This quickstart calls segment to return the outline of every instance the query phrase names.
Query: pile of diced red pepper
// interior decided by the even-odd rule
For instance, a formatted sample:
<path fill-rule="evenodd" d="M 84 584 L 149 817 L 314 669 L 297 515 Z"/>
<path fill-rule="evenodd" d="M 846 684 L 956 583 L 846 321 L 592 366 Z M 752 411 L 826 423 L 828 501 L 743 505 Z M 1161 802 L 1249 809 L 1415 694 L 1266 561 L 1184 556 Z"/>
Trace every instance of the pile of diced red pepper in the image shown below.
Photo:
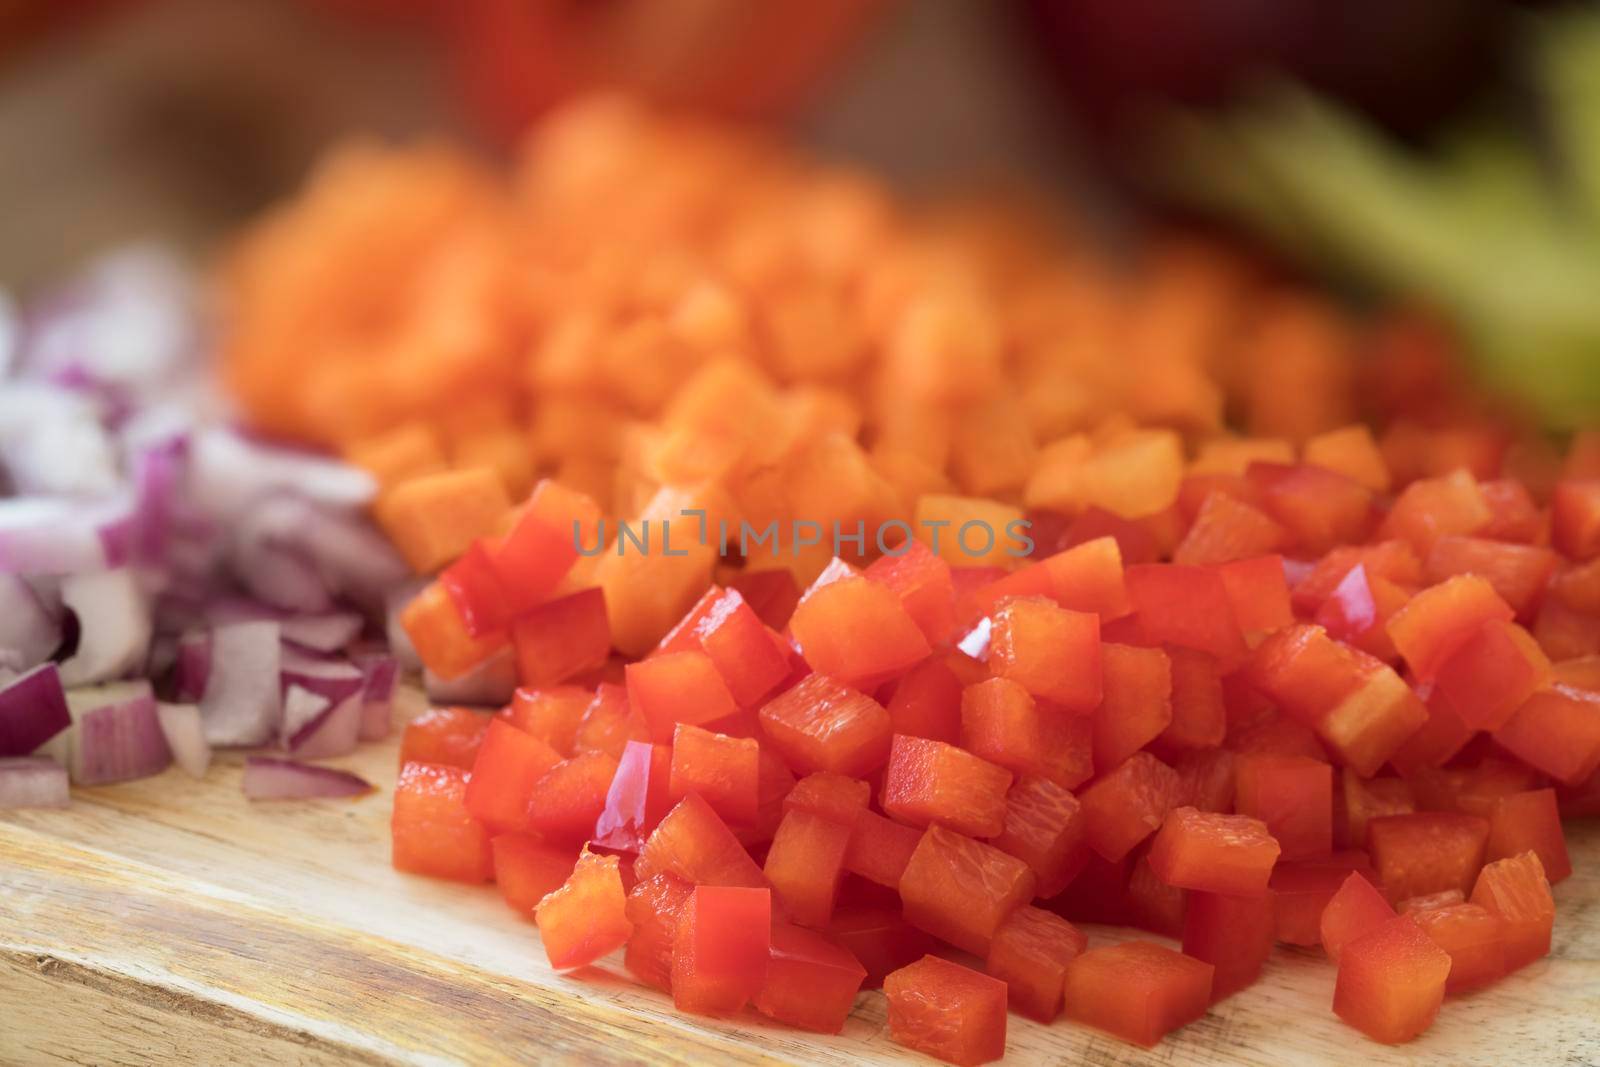
<path fill-rule="evenodd" d="M 1276 943 L 1323 947 L 1338 969 L 1333 1011 L 1375 1041 L 1406 1042 L 1430 1026 L 1446 995 L 1491 983 L 1549 953 L 1555 911 L 1550 886 L 1570 873 L 1560 816 L 1600 814 L 1600 449 L 1581 439 L 1545 506 L 1518 481 L 1455 470 L 1389 489 L 1385 460 L 1363 432 L 1351 432 L 1305 462 L 1257 462 L 1186 475 L 1169 507 L 1135 520 L 1093 508 L 1074 517 L 1033 514 L 1036 557 L 1016 570 L 954 566 L 915 539 L 860 569 L 837 559 L 802 593 L 785 570 L 752 571 L 709 590 L 649 654 L 625 664 L 616 658 L 601 591 L 562 585 L 578 558 L 571 527 L 592 527 L 601 512 L 580 494 L 544 481 L 498 536 L 480 539 L 407 609 L 404 622 L 422 660 L 440 676 L 461 675 L 509 640 L 525 687 L 499 714 L 433 709 L 406 728 L 393 816 L 393 862 L 399 870 L 499 886 L 512 908 L 535 919 L 552 967 L 578 969 L 621 948 L 626 969 L 691 1013 L 757 1012 L 793 1027 L 840 1031 L 862 987 L 884 989 L 894 1040 L 958 1064 L 1002 1056 L 1008 1008 L 1048 1023 L 1060 1015 L 1146 1046 L 1257 980 Z M 1181 951 L 1138 937 L 1090 950 L 1075 922 L 1114 923 L 1181 940 Z"/>

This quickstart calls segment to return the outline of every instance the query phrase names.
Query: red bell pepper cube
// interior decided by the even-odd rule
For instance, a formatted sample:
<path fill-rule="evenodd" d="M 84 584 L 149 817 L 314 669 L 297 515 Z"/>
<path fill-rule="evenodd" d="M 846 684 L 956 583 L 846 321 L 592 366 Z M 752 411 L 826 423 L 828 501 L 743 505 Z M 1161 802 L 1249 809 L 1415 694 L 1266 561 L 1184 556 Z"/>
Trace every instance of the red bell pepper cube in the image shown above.
<path fill-rule="evenodd" d="M 930 653 L 929 643 L 893 589 L 863 577 L 852 576 L 807 590 L 788 625 L 807 663 L 815 670 L 854 688 L 870 689 L 901 674 Z"/>
<path fill-rule="evenodd" d="M 879 988 L 887 975 L 931 952 L 937 944 L 932 936 L 906 922 L 899 907 L 867 905 L 837 910 L 827 932 L 830 938 L 852 953 L 866 971 L 864 988 Z"/>
<path fill-rule="evenodd" d="M 767 883 L 762 873 L 743 846 L 705 801 L 696 794 L 689 794 L 671 810 L 650 835 L 635 862 L 635 876 L 642 880 L 666 871 L 695 885 L 719 885 L 749 887 L 766 887 Z"/>
<path fill-rule="evenodd" d="M 1107 642 L 1102 645 L 1103 694 L 1101 703 L 1094 713 L 1094 762 L 1097 769 L 1106 770 L 1118 766 L 1165 731 L 1173 719 L 1172 697 L 1173 683 L 1172 664 L 1166 652 L 1158 648 L 1143 648 Z"/>
<path fill-rule="evenodd" d="M 1404 588 L 1413 588 L 1423 583 L 1422 561 L 1407 541 L 1387 540 L 1368 545 L 1349 545 L 1336 548 L 1324 555 L 1306 576 L 1292 587 L 1291 599 L 1294 609 L 1303 614 L 1314 614 L 1345 580 L 1355 567 L 1361 566 L 1369 581 L 1382 579 Z"/>
<path fill-rule="evenodd" d="M 778 826 L 766 858 L 764 875 L 796 923 L 821 929 L 830 922 L 853 831 L 852 827 L 806 811 L 793 810 L 786 813 Z"/>
<path fill-rule="evenodd" d="M 1007 1013 L 1007 988 L 1004 982 L 939 957 L 929 955 L 887 976 L 883 983 L 887 998 L 890 1035 L 895 1042 L 955 1065 L 977 1065 L 1000 1059 L 1005 1053 Z"/>
<path fill-rule="evenodd" d="M 1317 733 L 1340 762 L 1366 775 L 1375 774 L 1383 765 L 1429 718 L 1426 707 L 1410 686 L 1392 668 L 1358 651 L 1363 674 L 1359 685 L 1318 721 Z"/>
<path fill-rule="evenodd" d="M 604 665 L 611 652 L 611 636 L 604 597 L 600 589 L 593 588 L 546 602 L 518 617 L 511 626 L 511 637 L 515 650 L 519 683 L 525 686 L 542 687 L 554 685 Z"/>
<path fill-rule="evenodd" d="M 1235 763 L 1236 811 L 1262 820 L 1280 845 L 1282 859 L 1296 860 L 1326 855 L 1332 851 L 1332 769 L 1325 763 L 1304 757 L 1251 754 L 1239 756 Z"/>
<path fill-rule="evenodd" d="M 1387 899 L 1360 873 L 1352 872 L 1334 894 L 1323 911 L 1320 922 L 1320 941 L 1329 958 L 1337 963 L 1344 948 L 1356 940 L 1380 928 L 1395 916 L 1396 912 Z"/>
<path fill-rule="evenodd" d="M 1390 763 L 1401 774 L 1409 777 L 1422 770 L 1440 766 L 1457 755 L 1475 734 L 1450 706 L 1448 700 L 1432 683 L 1413 688 L 1424 702 L 1429 717 L 1390 757 Z"/>
<path fill-rule="evenodd" d="M 1333 1007 L 1340 1018 L 1372 1039 L 1387 1044 L 1400 1044 L 1417 1037 L 1431 1025 L 1442 1003 L 1451 966 L 1450 956 L 1433 942 L 1411 916 L 1398 916 L 1346 946 L 1339 961 Z"/>
<path fill-rule="evenodd" d="M 1162 881 L 1150 866 L 1149 855 L 1145 852 L 1136 859 L 1130 870 L 1125 891 L 1128 914 L 1127 925 L 1163 936 L 1176 939 L 1181 937 L 1184 921 L 1187 893 Z"/>
<path fill-rule="evenodd" d="M 1410 898 L 1400 902 L 1396 909 L 1399 914 L 1415 914 L 1424 911 L 1462 904 L 1466 902 L 1465 894 L 1455 888 L 1441 892 Z"/>
<path fill-rule="evenodd" d="M 920 828 L 936 821 L 957 831 L 979 837 L 994 837 L 1002 831 L 1006 812 L 1006 794 L 1014 777 L 1010 771 L 963 749 L 937 741 L 899 735 L 894 736 L 881 794 L 882 809 L 892 818 Z"/>
<path fill-rule="evenodd" d="M 850 951 L 822 934 L 780 921 L 772 926 L 770 952 L 764 983 L 754 998 L 754 1007 L 762 1014 L 792 1027 L 822 1033 L 840 1033 L 866 976 L 866 970 Z"/>
<path fill-rule="evenodd" d="M 1188 565 L 1220 564 L 1274 553 L 1289 543 L 1289 534 L 1279 523 L 1262 511 L 1226 492 L 1213 490 L 1206 495 L 1189 529 L 1173 554 L 1173 563 Z"/>
<path fill-rule="evenodd" d="M 1483 865 L 1489 823 L 1484 817 L 1454 812 L 1420 812 L 1412 814 L 1380 817 L 1369 822 L 1367 843 L 1386 895 L 1392 902 L 1454 888 L 1466 893 Z"/>
<path fill-rule="evenodd" d="M 391 821 L 392 863 L 396 870 L 471 883 L 487 881 L 494 875 L 489 830 L 466 810 L 465 799 L 467 772 L 459 768 L 410 762 L 403 767 L 396 787 Z"/>
<path fill-rule="evenodd" d="M 897 889 L 906 868 L 921 839 L 921 835 L 917 829 L 893 821 L 871 811 L 862 811 L 855 824 L 845 862 L 846 870 L 880 886 Z"/>
<path fill-rule="evenodd" d="M 1534 625 L 1534 634 L 1540 645 L 1553 660 L 1558 661 L 1588 656 L 1600 653 L 1600 614 L 1576 610 L 1563 603 L 1555 595 L 1544 598 Z"/>
<path fill-rule="evenodd" d="M 974 755 L 1019 774 L 1040 769 L 1040 757 L 1044 750 L 1042 714 L 1034 699 L 1022 685 L 1008 678 L 999 677 L 989 679 L 964 688 L 961 701 L 961 747 Z"/>
<path fill-rule="evenodd" d="M 988 974 L 1006 983 L 1009 1003 L 1013 1010 L 1044 1023 L 1052 1022 L 1061 1011 L 1067 965 L 1087 948 L 1087 937 L 1069 922 L 1055 914 L 1033 906 L 1023 906 L 1012 912 L 996 931 L 985 964 Z"/>
<path fill-rule="evenodd" d="M 1108 861 L 1085 845 L 1075 874 L 1065 890 L 1044 902 L 1047 908 L 1074 922 L 1101 923 L 1111 925 L 1129 925 L 1132 920 L 1127 898 L 1127 887 L 1133 863 L 1131 855 L 1116 861 Z"/>
<path fill-rule="evenodd" d="M 913 539 L 906 542 L 899 553 L 883 555 L 863 571 L 863 576 L 888 588 L 898 596 L 902 606 L 921 631 L 930 646 L 937 647 L 949 643 L 956 624 L 955 593 L 950 564 L 921 542 Z"/>
<path fill-rule="evenodd" d="M 1541 776 L 1518 760 L 1491 754 L 1482 757 L 1473 765 L 1430 770 L 1415 775 L 1410 779 L 1419 809 L 1425 810 L 1462 812 L 1487 818 L 1500 798 L 1530 790 L 1542 783 Z"/>
<path fill-rule="evenodd" d="M 663 991 L 670 991 L 672 971 L 672 952 L 680 917 L 694 891 L 693 884 L 663 871 L 638 881 L 628 895 L 624 915 L 635 927 L 625 950 L 624 965 L 639 981 Z"/>
<path fill-rule="evenodd" d="M 1203 749 L 1180 753 L 1172 766 L 1179 779 L 1177 801 L 1180 806 L 1189 806 L 1201 811 L 1232 812 L 1235 790 L 1234 753 L 1225 749 Z"/>
<path fill-rule="evenodd" d="M 827 771 L 851 777 L 864 777 L 881 767 L 888 757 L 892 728 L 887 710 L 870 697 L 823 674 L 812 674 L 766 703 L 758 713 L 764 736 L 792 768 L 802 774 Z"/>
<path fill-rule="evenodd" d="M 1554 547 L 1572 560 L 1583 561 L 1600 556 L 1600 479 L 1566 479 L 1556 484 L 1551 503 L 1551 536 Z"/>
<path fill-rule="evenodd" d="M 1132 609 L 1126 585 L 1123 557 L 1116 538 L 1104 536 L 1077 545 L 1020 568 L 978 590 L 964 602 L 959 613 L 962 618 L 992 614 L 1005 598 L 1046 597 L 1066 610 L 1096 615 L 1104 622 L 1127 616 Z"/>
<path fill-rule="evenodd" d="M 1600 613 L 1600 558 L 1580 564 L 1560 564 L 1551 578 L 1548 587 L 1549 595 L 1565 607 L 1575 612 L 1591 614 Z"/>
<path fill-rule="evenodd" d="M 1215 657 L 1203 652 L 1174 646 L 1167 649 L 1171 680 L 1171 720 L 1159 735 L 1162 749 L 1205 749 L 1221 746 L 1226 732 L 1226 713 L 1220 671 Z"/>
<path fill-rule="evenodd" d="M 708 656 L 726 684 L 738 708 L 754 707 L 788 677 L 791 667 L 788 653 L 774 641 L 772 633 L 736 591 L 724 591 L 710 604 L 707 612 L 695 621 L 693 631 L 696 641 L 686 651 L 701 650 Z"/>
<path fill-rule="evenodd" d="M 637 853 L 672 806 L 670 783 L 672 752 L 671 747 L 654 745 L 640 741 L 629 741 L 625 746 L 612 780 L 607 789 L 604 807 L 597 818 L 592 840 L 596 845 L 620 851 Z"/>
<path fill-rule="evenodd" d="M 787 626 L 802 592 L 788 569 L 753 570 L 745 569 L 729 580 L 729 587 L 737 591 L 765 625 L 779 631 Z"/>
<path fill-rule="evenodd" d="M 648 656 L 691 651 L 703 651 L 700 641 L 700 626 L 726 602 L 726 591 L 717 585 L 711 585 L 699 598 L 684 615 L 660 640 Z"/>
<path fill-rule="evenodd" d="M 1337 847 L 1364 848 L 1367 842 L 1367 828 L 1373 818 L 1390 815 L 1410 814 L 1418 810 L 1411 783 L 1399 778 L 1365 779 L 1348 766 L 1341 772 L 1340 789 L 1335 806 L 1334 840 Z"/>
<path fill-rule="evenodd" d="M 1408 913 L 1436 945 L 1450 956 L 1451 968 L 1446 987 L 1446 994 L 1462 993 L 1491 984 L 1505 974 L 1506 929 L 1504 920 L 1498 915 L 1477 904 L 1457 902 L 1452 904 L 1418 909 Z"/>
<path fill-rule="evenodd" d="M 574 753 L 577 730 L 592 699 L 590 692 L 578 686 L 562 685 L 545 688 L 520 687 L 514 692 L 512 702 L 500 711 L 498 717 L 525 732 L 543 740 L 564 757 Z"/>
<path fill-rule="evenodd" d="M 469 813 L 497 833 L 527 830 L 529 825 L 530 805 L 534 787 L 543 775 L 561 761 L 561 755 L 546 742 L 500 720 L 491 721 L 468 779 L 464 801 Z"/>
<path fill-rule="evenodd" d="M 1247 476 L 1260 493 L 1263 510 L 1287 530 L 1291 540 L 1308 554 L 1317 555 L 1337 546 L 1366 540 L 1374 520 L 1372 493 L 1353 479 L 1312 464 L 1288 465 L 1258 462 L 1249 466 Z"/>
<path fill-rule="evenodd" d="M 1358 872 L 1375 885 L 1377 876 L 1365 851 L 1346 851 L 1307 861 L 1279 863 L 1269 883 L 1275 901 L 1275 932 L 1277 940 L 1290 944 L 1312 946 L 1320 944 L 1322 912 L 1351 872 Z"/>
<path fill-rule="evenodd" d="M 1490 809 L 1490 830 L 1486 848 L 1486 861 L 1491 862 L 1531 851 L 1538 855 L 1547 878 L 1552 885 L 1570 876 L 1572 867 L 1562 828 L 1556 792 L 1548 788 L 1512 794 L 1496 799 Z"/>
<path fill-rule="evenodd" d="M 424 588 L 401 612 L 400 622 L 418 657 L 428 670 L 442 679 L 449 680 L 461 677 L 496 654 L 506 645 L 505 632 L 487 633 L 481 637 L 472 635 L 455 600 L 440 582 L 435 581 Z"/>
<path fill-rule="evenodd" d="M 1058 543 L 1062 551 L 1109 536 L 1116 544 L 1122 561 L 1127 564 L 1155 562 L 1161 555 L 1152 533 L 1140 522 L 1127 519 L 1097 506 L 1090 506 L 1076 516 L 1059 537 Z"/>
<path fill-rule="evenodd" d="M 1529 632 L 1513 623 L 1493 619 L 1483 624 L 1440 663 L 1435 684 L 1455 712 L 1470 729 L 1499 730 L 1533 694 L 1550 680 L 1550 661 Z"/>
<path fill-rule="evenodd" d="M 1387 630 L 1388 621 L 1410 600 L 1415 591 L 1378 576 L 1369 576 L 1364 565 L 1358 564 L 1349 571 L 1333 592 L 1316 610 L 1313 620 L 1333 637 L 1388 663 L 1397 663 L 1400 657 Z"/>
<path fill-rule="evenodd" d="M 1153 1048 L 1165 1034 L 1203 1016 L 1210 1003 L 1214 970 L 1212 965 L 1150 942 L 1133 941 L 1086 951 L 1068 965 L 1065 984 L 1066 1016 L 1073 1021 L 1089 1025 L 1136 1045 Z"/>
<path fill-rule="evenodd" d="M 1242 661 L 1247 651 L 1240 625 L 1236 619 L 1226 585 L 1216 569 L 1172 564 L 1151 564 L 1129 567 L 1126 572 L 1129 595 L 1142 628 L 1151 641 L 1194 649 L 1212 654 L 1226 667 Z"/>
<path fill-rule="evenodd" d="M 1275 894 L 1270 891 L 1254 896 L 1239 896 L 1200 892 L 1188 892 L 1181 941 L 1183 954 L 1214 966 L 1210 1000 L 1215 1003 L 1253 984 L 1260 975 L 1275 942 Z"/>
<path fill-rule="evenodd" d="M 1560 783 L 1571 785 L 1585 780 L 1600 767 L 1600 693 L 1560 684 L 1554 684 L 1533 694 L 1493 736 L 1499 745 L 1530 766 L 1549 775 Z"/>
<path fill-rule="evenodd" d="M 1046 778 L 1025 776 L 1015 783 L 1007 794 L 1003 831 L 989 842 L 1003 851 L 1025 861 L 1034 872 L 1038 882 L 1037 895 L 1046 898 L 1053 897 L 1062 891 L 1081 868 L 1084 857 L 1084 821 L 1081 816 L 1081 805 L 1072 793 Z"/>
<path fill-rule="evenodd" d="M 1048 778 L 1064 788 L 1074 789 L 1093 776 L 1093 716 L 1052 714 L 1045 713 L 1040 716 L 1041 746 L 1036 765 L 1038 774 Z"/>
<path fill-rule="evenodd" d="M 1480 482 L 1479 488 L 1491 513 L 1490 523 L 1479 531 L 1481 537 L 1504 543 L 1532 544 L 1545 529 L 1541 511 L 1528 489 L 1521 481 L 1509 477 Z"/>
<path fill-rule="evenodd" d="M 700 725 L 733 716 L 738 709 L 731 693 L 709 656 L 699 650 L 658 654 L 626 666 L 625 677 L 630 703 L 643 715 L 655 743 L 671 742 L 677 723 Z"/>
<path fill-rule="evenodd" d="M 1223 583 L 1224 589 L 1238 626 L 1248 635 L 1268 633 L 1292 624 L 1294 620 L 1288 584 L 1282 557 L 1276 554 L 1228 562 L 1215 568 Z"/>
<path fill-rule="evenodd" d="M 771 891 L 766 888 L 697 885 L 681 912 L 673 948 L 671 987 L 675 1006 L 681 1011 L 702 1014 L 734 1013 L 760 992 L 765 980 L 771 945 Z"/>
<path fill-rule="evenodd" d="M 762 746 L 758 756 L 758 811 L 756 823 L 750 827 L 737 827 L 734 834 L 749 848 L 771 841 L 784 814 L 784 803 L 796 784 L 796 779 L 783 760 L 770 746 Z"/>
<path fill-rule="evenodd" d="M 758 811 L 759 759 L 760 745 L 752 738 L 733 738 L 679 722 L 674 735 L 668 793 L 674 803 L 691 792 L 698 793 L 726 822 L 749 826 L 756 822 Z"/>
<path fill-rule="evenodd" d="M 1026 863 L 996 848 L 936 824 L 926 829 L 900 880 L 899 888 L 907 920 L 937 937 L 981 956 L 986 952 L 997 927 L 1011 911 L 1033 899 L 1037 879 Z"/>
<path fill-rule="evenodd" d="M 1499 916 L 1505 924 L 1504 959 L 1507 971 L 1513 971 L 1549 954 L 1555 909 L 1550 887 L 1537 854 L 1531 851 L 1485 865 L 1479 875 L 1470 895 L 1470 901 Z"/>
<path fill-rule="evenodd" d="M 628 699 L 625 686 L 603 681 L 597 686 L 593 696 L 585 707 L 574 735 L 573 744 L 574 752 L 599 751 L 620 759 L 628 741 L 649 741 L 648 727 L 641 714 L 634 711 Z"/>
<path fill-rule="evenodd" d="M 620 762 L 603 753 L 590 752 L 559 762 L 534 783 L 529 796 L 527 826 L 550 841 L 578 843 L 588 840 L 595 834 L 598 820 L 604 811 L 610 787 Z"/>
<path fill-rule="evenodd" d="M 502 580 L 493 567 L 488 542 L 480 538 L 472 543 L 461 557 L 441 571 L 438 581 L 448 595 L 459 613 L 468 634 L 479 639 L 503 633 L 512 616 Z"/>
<path fill-rule="evenodd" d="M 409 722 L 403 730 L 399 758 L 400 767 L 410 763 L 423 763 L 455 767 L 465 771 L 471 769 L 491 721 L 491 716 L 468 708 L 433 708 Z"/>
<path fill-rule="evenodd" d="M 953 743 L 959 741 L 961 724 L 962 682 L 945 658 L 936 654 L 912 668 L 897 682 L 887 706 L 894 733 L 928 738 Z"/>
<path fill-rule="evenodd" d="M 545 600 L 577 562 L 580 545 L 594 545 L 598 542 L 599 506 L 592 498 L 546 478 L 537 483 L 526 504 L 520 509 L 510 529 L 490 556 L 512 613 L 526 612 Z"/>
<path fill-rule="evenodd" d="M 1443 537 L 1435 542 L 1424 562 L 1425 580 L 1432 585 L 1458 575 L 1473 574 L 1483 577 L 1520 616 L 1527 617 L 1559 565 L 1560 557 L 1548 548 L 1470 537 Z"/>
<path fill-rule="evenodd" d="M 1494 620 L 1511 621 L 1515 613 L 1484 579 L 1475 575 L 1460 575 L 1421 591 L 1389 621 L 1388 632 L 1418 680 L 1431 682 L 1449 656 L 1472 636 L 1483 623 Z"/>
<path fill-rule="evenodd" d="M 1237 755 L 1265 755 L 1298 756 L 1322 762 L 1328 762 L 1326 750 L 1314 731 L 1297 719 L 1272 711 L 1261 717 L 1231 727 L 1224 741 L 1225 747 Z"/>
<path fill-rule="evenodd" d="M 1176 802 L 1180 782 L 1175 771 L 1147 752 L 1140 752 L 1102 776 L 1080 795 L 1087 844 L 1104 859 L 1118 861 L 1159 828 Z"/>
<path fill-rule="evenodd" d="M 584 966 L 624 945 L 632 934 L 633 926 L 626 916 L 626 898 L 617 857 L 589 852 L 586 848 L 579 857 L 571 875 L 563 885 L 545 898 L 538 906 L 536 919 L 548 959 L 553 969 L 564 970 Z"/>
<path fill-rule="evenodd" d="M 1016 681 L 1035 697 L 1052 702 L 1069 711 L 1089 713 L 1100 701 L 1101 687 L 1099 618 L 1093 614 L 1071 611 L 1041 596 L 1004 599 L 995 609 L 990 638 L 989 660 L 994 674 Z"/>
<path fill-rule="evenodd" d="M 1165 884 L 1185 889 L 1256 897 L 1265 892 L 1281 848 L 1261 821 L 1247 816 L 1210 813 L 1182 806 L 1170 812 L 1147 852 L 1151 869 Z"/>
<path fill-rule="evenodd" d="M 491 841 L 495 882 L 509 906 L 525 917 L 532 918 L 539 903 L 569 879 L 578 860 L 578 853 L 574 849 L 547 844 L 536 835 L 509 833 L 493 837 Z"/>
<path fill-rule="evenodd" d="M 1435 542 L 1444 536 L 1471 536 L 1477 534 L 1491 523 L 1493 515 L 1477 481 L 1468 472 L 1459 470 L 1444 477 L 1420 479 L 1411 483 L 1398 496 L 1381 526 L 1380 537 L 1404 539 L 1412 545 L 1419 559 L 1426 558 Z"/>
<path fill-rule="evenodd" d="M 785 813 L 796 810 L 805 811 L 848 827 L 854 827 L 870 802 L 871 788 L 868 782 L 827 772 L 818 772 L 799 780 L 782 802 Z"/>

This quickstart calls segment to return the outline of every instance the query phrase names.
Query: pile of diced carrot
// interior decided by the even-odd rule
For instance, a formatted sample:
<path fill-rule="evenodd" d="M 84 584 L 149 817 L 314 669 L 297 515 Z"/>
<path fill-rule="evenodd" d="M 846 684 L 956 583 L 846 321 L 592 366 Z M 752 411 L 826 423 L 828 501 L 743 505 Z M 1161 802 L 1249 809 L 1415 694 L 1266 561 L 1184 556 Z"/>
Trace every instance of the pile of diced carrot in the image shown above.
<path fill-rule="evenodd" d="M 818 167 L 757 139 L 602 101 L 560 115 L 537 133 L 508 183 L 443 150 L 346 153 L 245 243 L 230 278 L 235 315 L 226 368 L 246 414 L 264 429 L 343 448 L 384 483 L 375 515 L 428 585 L 401 617 L 424 665 L 446 680 L 510 657 L 523 687 L 499 713 L 436 708 L 406 728 L 392 829 L 398 869 L 497 886 L 539 929 L 552 966 L 577 969 L 621 948 L 626 969 L 691 1013 L 757 1012 L 794 1027 L 839 1031 L 863 986 L 884 988 L 894 1039 L 959 1064 L 1001 1056 L 1008 1012 L 1073 1020 L 1147 1046 L 1257 980 L 1276 943 L 1324 947 L 1339 969 L 1332 1010 L 1374 1040 L 1404 1042 L 1428 1028 L 1446 995 L 1491 983 L 1548 953 L 1555 912 L 1550 885 L 1570 873 L 1560 817 L 1600 814 L 1600 433 L 1559 448 L 1496 417 L 1455 381 L 1447 338 L 1414 315 L 1363 325 L 1196 245 L 1156 247 L 1123 274 L 1033 220 L 977 208 L 913 211 L 860 175 Z M 697 527 L 801 521 L 868 531 L 863 541 L 726 552 Z M 1004 532 L 1023 520 L 1027 537 L 968 551 L 947 533 L 973 521 Z M 1131 940 L 1088 948 L 1079 921 L 1130 926 L 1179 941 Z M 615 520 L 671 522 L 647 549 L 618 537 Z"/>

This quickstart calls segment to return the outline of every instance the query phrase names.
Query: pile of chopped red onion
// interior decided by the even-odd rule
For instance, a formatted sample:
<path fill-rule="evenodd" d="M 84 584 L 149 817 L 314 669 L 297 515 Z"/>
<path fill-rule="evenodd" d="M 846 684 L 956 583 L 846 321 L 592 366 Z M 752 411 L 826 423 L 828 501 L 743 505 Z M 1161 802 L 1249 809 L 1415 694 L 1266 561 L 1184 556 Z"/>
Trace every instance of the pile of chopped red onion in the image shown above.
<path fill-rule="evenodd" d="M 280 747 L 290 759 L 250 758 L 244 778 L 245 794 L 258 799 L 349 795 L 368 787 L 352 774 L 296 762 L 347 755 L 362 741 L 386 737 L 400 665 L 381 639 L 387 609 L 407 577 L 406 567 L 364 515 L 375 486 L 368 474 L 337 461 L 253 439 L 228 426 L 202 372 L 205 338 L 192 281 L 175 261 L 157 250 L 137 249 L 111 255 L 61 291 L 16 315 L 0 293 L 0 512 L 0 807 L 64 805 L 70 782 L 88 786 L 146 777 L 177 763 L 188 774 L 204 776 L 214 747 Z"/>

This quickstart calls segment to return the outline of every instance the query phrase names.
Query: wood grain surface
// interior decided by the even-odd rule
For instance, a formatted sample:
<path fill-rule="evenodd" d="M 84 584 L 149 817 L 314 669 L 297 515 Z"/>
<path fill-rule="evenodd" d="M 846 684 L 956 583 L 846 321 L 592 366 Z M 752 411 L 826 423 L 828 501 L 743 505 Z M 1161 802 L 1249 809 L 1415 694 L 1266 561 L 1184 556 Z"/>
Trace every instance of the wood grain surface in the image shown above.
<path fill-rule="evenodd" d="M 492 887 L 471 888 L 398 874 L 389 867 L 387 827 L 397 742 L 392 739 L 338 762 L 380 784 L 379 793 L 353 801 L 247 802 L 240 791 L 241 757 L 225 754 L 202 782 L 176 771 L 125 785 L 75 791 L 69 810 L 12 812 L 0 816 L 0 1063 L 172 1064 L 497 1063 L 932 1063 L 889 1042 L 881 993 L 863 993 L 842 1035 L 822 1038 L 769 1024 L 754 1015 L 714 1021 L 677 1015 L 666 997 L 634 985 L 614 958 L 576 975 L 555 975 L 545 963 L 534 926 L 510 913 Z M 1435 1027 L 1411 1045 L 1391 1049 L 1371 1043 L 1339 1023 L 1329 1010 L 1335 973 L 1318 952 L 1279 949 L 1262 981 L 1148 1052 L 1066 1023 L 1045 1026 L 1011 1016 L 1007 1063 L 1275 1067 L 1303 1064 L 1600 1066 L 1600 823 L 1568 824 L 1577 873 L 1556 889 L 1559 913 L 1552 957 L 1487 990 L 1448 1001 Z M 1096 942 L 1120 935 L 1089 929 Z"/>

